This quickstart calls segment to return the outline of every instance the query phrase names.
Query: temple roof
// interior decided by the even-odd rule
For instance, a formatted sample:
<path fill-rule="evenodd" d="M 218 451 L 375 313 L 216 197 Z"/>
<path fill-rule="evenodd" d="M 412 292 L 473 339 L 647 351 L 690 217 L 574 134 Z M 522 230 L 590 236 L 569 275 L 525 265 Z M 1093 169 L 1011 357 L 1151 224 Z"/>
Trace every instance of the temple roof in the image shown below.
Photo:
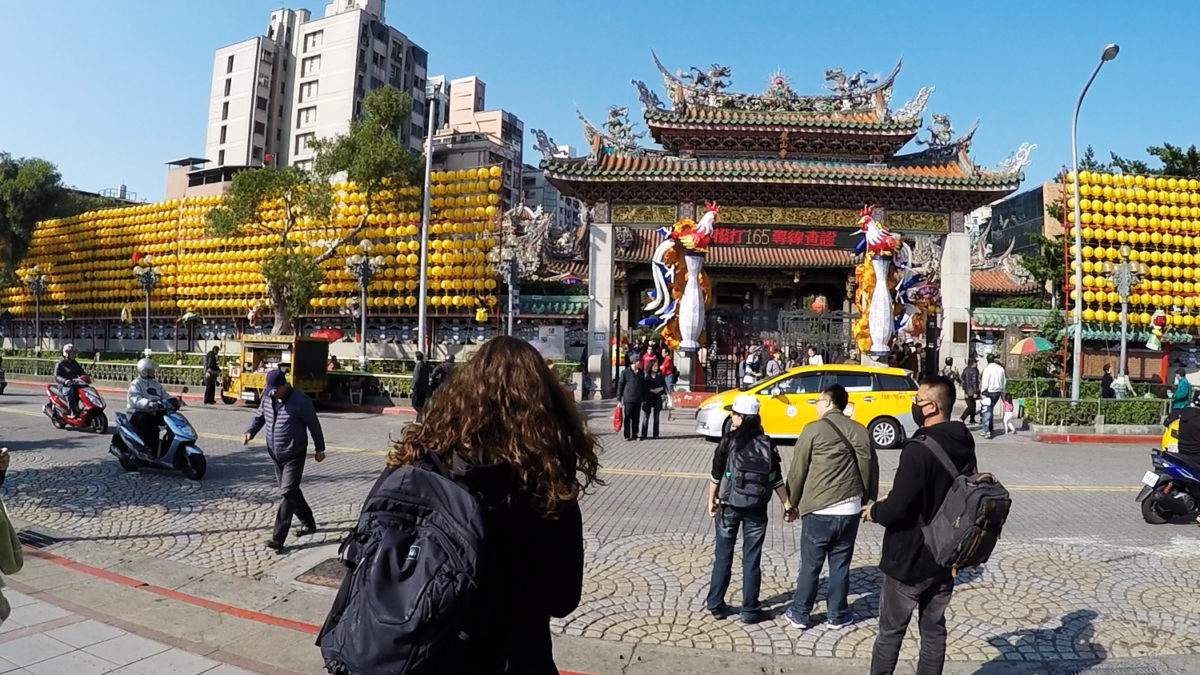
<path fill-rule="evenodd" d="M 710 248 L 705 260 L 705 266 L 712 267 L 758 268 L 850 268 L 856 263 L 853 251 L 846 249 L 791 248 L 779 248 L 752 246 L 715 246 Z M 662 242 L 662 236 L 650 229 L 635 229 L 631 231 L 632 240 L 628 247 L 616 252 L 614 258 L 621 262 L 649 263 L 656 249 Z"/>
<path fill-rule="evenodd" d="M 998 267 L 993 269 L 971 271 L 971 292 L 986 295 L 1034 295 L 1040 292 L 1040 286 L 1034 282 L 1025 282 L 1014 278 L 1003 269 Z"/>

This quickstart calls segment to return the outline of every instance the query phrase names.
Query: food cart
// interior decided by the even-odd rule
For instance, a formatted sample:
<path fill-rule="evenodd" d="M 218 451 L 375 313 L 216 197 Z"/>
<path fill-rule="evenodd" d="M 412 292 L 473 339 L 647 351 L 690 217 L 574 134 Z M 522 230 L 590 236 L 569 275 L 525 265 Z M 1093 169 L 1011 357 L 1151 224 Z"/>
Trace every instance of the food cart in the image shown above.
<path fill-rule="evenodd" d="M 266 374 L 271 370 L 277 368 L 284 370 L 292 387 L 314 398 L 326 390 L 327 378 L 327 367 L 329 344 L 328 340 L 286 335 L 257 335 L 242 337 L 241 357 L 238 363 L 230 365 L 222 384 L 222 401 L 229 404 L 239 400 L 253 404 L 262 399 Z"/>

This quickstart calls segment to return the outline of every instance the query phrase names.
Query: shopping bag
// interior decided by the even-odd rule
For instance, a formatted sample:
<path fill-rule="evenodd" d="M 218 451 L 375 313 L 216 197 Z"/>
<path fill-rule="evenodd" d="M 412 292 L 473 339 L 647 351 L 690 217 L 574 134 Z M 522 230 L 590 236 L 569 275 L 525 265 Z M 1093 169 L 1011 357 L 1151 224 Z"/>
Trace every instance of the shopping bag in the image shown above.
<path fill-rule="evenodd" d="M 613 416 L 613 432 L 620 431 L 622 428 L 623 421 L 622 416 L 622 409 L 619 405 L 614 409 Z"/>

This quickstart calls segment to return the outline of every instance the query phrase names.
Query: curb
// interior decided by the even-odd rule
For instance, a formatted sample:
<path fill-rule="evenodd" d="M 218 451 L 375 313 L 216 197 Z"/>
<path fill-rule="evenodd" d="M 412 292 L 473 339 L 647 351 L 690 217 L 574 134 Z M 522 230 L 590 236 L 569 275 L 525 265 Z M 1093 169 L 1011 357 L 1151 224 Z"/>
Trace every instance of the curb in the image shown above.
<path fill-rule="evenodd" d="M 1157 446 L 1161 443 L 1162 434 L 1153 436 L 1131 435 L 1074 434 L 1066 433 L 1057 434 L 1053 433 L 1044 433 L 1033 436 L 1035 440 L 1039 442 L 1057 444 L 1083 443 L 1100 444 L 1151 444 Z"/>
<path fill-rule="evenodd" d="M 320 627 L 315 625 L 283 618 L 210 600 L 186 593 L 146 583 L 133 578 L 72 560 L 52 553 L 23 545 L 25 555 L 41 559 L 68 569 L 126 587 L 154 594 L 169 599 L 197 606 L 223 614 L 272 626 L 314 635 L 319 633 Z M 568 671 L 559 671 L 559 675 L 587 675 L 587 674 Z"/>

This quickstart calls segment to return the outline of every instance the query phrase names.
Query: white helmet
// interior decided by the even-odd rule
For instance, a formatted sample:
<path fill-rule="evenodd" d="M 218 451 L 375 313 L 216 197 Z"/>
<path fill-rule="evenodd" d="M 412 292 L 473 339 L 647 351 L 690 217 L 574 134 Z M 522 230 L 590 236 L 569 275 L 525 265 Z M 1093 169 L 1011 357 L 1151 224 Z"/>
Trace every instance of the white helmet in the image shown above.
<path fill-rule="evenodd" d="M 73 354 L 78 353 L 73 343 L 69 343 L 64 345 L 62 349 L 62 354 L 64 358 L 69 358 Z"/>
<path fill-rule="evenodd" d="M 148 358 L 143 358 L 137 362 L 137 370 L 140 377 L 147 379 L 153 379 L 155 375 L 156 365 L 154 361 Z"/>

